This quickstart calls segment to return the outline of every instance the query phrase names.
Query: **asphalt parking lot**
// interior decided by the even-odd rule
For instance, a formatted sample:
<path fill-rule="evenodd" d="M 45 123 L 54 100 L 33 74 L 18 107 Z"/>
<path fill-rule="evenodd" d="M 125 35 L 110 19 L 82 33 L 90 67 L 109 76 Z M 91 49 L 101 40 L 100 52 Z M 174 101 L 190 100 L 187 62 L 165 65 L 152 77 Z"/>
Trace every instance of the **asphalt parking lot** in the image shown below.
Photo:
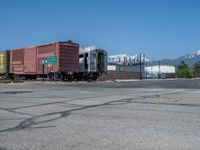
<path fill-rule="evenodd" d="M 31 82 L 8 84 L 0 84 L 0 150 L 132 150 L 141 150 L 145 149 L 152 150 L 200 150 L 200 79 L 194 79 L 192 80 L 154 80 L 126 82 L 102 82 L 96 83 L 78 82 L 80 83 L 72 82 L 62 83 L 48 82 L 44 83 L 40 82 Z"/>

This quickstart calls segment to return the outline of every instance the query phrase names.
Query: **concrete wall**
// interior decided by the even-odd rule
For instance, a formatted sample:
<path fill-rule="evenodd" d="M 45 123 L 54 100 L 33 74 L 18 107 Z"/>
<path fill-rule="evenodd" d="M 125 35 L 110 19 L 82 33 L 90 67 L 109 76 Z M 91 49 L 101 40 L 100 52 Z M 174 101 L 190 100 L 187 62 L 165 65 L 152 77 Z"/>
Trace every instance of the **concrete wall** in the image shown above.
<path fill-rule="evenodd" d="M 140 77 L 140 73 L 138 72 L 134 72 L 120 71 L 106 71 L 108 72 L 104 75 L 103 79 L 107 80 L 120 79 L 139 79 Z"/>

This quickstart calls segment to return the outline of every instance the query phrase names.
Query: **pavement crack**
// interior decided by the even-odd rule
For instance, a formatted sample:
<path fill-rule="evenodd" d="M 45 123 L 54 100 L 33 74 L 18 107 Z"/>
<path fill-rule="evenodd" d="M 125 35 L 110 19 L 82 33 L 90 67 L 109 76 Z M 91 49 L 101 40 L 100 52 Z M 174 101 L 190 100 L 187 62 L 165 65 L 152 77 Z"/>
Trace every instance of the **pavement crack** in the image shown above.
<path fill-rule="evenodd" d="M 27 93 L 32 93 L 34 91 L 3 91 L 5 92 L 0 92 L 0 94 L 9 94 L 13 95 Z"/>
<path fill-rule="evenodd" d="M 80 107 L 80 105 L 77 106 L 80 108 L 75 108 L 70 110 L 57 112 L 49 113 L 28 118 L 21 122 L 16 126 L 12 128 L 8 128 L 3 130 L 0 130 L 0 133 L 4 132 L 21 130 L 26 129 L 31 127 L 31 129 L 34 125 L 38 125 L 40 124 L 54 121 L 62 118 L 67 117 L 73 112 L 99 107 L 113 105 L 123 105 L 133 103 L 145 104 L 160 105 L 171 105 L 191 107 L 199 107 L 200 105 L 194 104 L 176 103 L 155 102 L 144 101 L 140 101 L 150 98 L 152 99 L 157 98 L 158 98 L 162 95 L 154 94 L 156 95 L 138 96 L 140 97 L 122 99 L 118 100 L 109 101 L 104 103 L 92 105 L 87 105 Z M 169 94 L 171 93 L 166 93 Z M 166 95 L 165 93 L 164 95 Z M 75 103 L 74 105 L 76 105 Z"/>
<path fill-rule="evenodd" d="M 0 110 L 8 111 L 8 112 L 22 115 L 33 116 L 33 114 L 26 113 L 20 112 L 18 112 L 9 108 L 0 108 Z"/>

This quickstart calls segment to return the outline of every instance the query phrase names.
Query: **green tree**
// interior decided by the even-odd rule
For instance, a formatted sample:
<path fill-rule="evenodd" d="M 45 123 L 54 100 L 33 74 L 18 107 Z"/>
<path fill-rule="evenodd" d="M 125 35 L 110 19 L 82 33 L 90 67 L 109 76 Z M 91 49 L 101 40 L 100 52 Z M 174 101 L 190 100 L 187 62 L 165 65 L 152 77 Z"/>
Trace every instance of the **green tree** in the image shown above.
<path fill-rule="evenodd" d="M 198 62 L 197 62 L 193 65 L 192 72 L 194 75 L 195 76 L 199 76 L 200 74 L 200 61 Z"/>
<path fill-rule="evenodd" d="M 192 78 L 192 75 L 188 66 L 183 60 L 180 64 L 179 66 L 178 64 L 177 77 L 180 78 Z"/>

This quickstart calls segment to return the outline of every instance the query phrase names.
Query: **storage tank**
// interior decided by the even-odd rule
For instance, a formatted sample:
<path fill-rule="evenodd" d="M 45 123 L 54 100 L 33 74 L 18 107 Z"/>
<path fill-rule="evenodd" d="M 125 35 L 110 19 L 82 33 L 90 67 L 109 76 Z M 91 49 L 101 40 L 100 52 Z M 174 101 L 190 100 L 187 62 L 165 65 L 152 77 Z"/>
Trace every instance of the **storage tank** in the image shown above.
<path fill-rule="evenodd" d="M 5 50 L 7 51 L 0 51 L 0 75 L 4 75 L 8 73 L 9 73 L 9 66 L 10 62 L 9 64 L 10 58 L 10 54 L 9 50 Z"/>

